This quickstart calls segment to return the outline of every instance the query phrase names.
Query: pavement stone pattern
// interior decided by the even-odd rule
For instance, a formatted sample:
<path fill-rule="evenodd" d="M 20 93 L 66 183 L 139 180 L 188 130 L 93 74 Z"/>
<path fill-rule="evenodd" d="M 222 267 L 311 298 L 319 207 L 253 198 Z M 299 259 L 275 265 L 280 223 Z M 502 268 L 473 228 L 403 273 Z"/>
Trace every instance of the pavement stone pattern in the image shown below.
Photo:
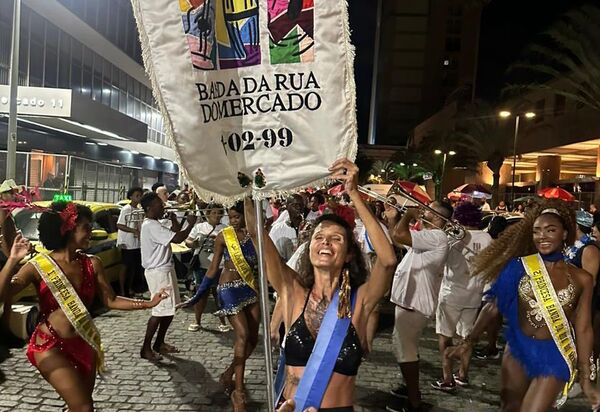
<path fill-rule="evenodd" d="M 233 331 L 223 334 L 216 331 L 218 319 L 207 313 L 202 321 L 207 329 L 199 332 L 188 332 L 187 327 L 193 319 L 192 311 L 178 311 L 167 337 L 167 342 L 175 344 L 182 352 L 157 366 L 138 357 L 149 312 L 143 311 L 128 312 L 108 311 L 96 317 L 96 322 L 103 337 L 110 374 L 97 382 L 94 394 L 96 411 L 232 411 L 229 400 L 220 390 L 217 378 L 228 365 L 232 357 Z M 422 341 L 421 383 L 424 401 L 433 405 L 432 411 L 458 411 L 481 412 L 499 410 L 500 361 L 483 362 L 475 360 L 472 366 L 470 388 L 461 388 L 454 394 L 441 393 L 432 389 L 429 384 L 442 375 L 433 324 L 427 330 Z M 11 349 L 11 356 L 0 365 L 6 380 L 0 383 L 0 411 L 65 411 L 64 403 L 25 358 L 25 348 Z M 391 320 L 389 316 L 382 320 L 382 330 L 375 339 L 373 351 L 362 365 L 357 380 L 357 392 L 356 411 L 383 411 L 387 402 L 392 400 L 389 390 L 400 382 L 399 371 L 391 350 Z M 251 411 L 266 411 L 265 372 L 262 344 L 247 362 L 246 379 Z M 569 401 L 561 411 L 573 412 L 589 410 L 583 398 L 579 397 Z"/>

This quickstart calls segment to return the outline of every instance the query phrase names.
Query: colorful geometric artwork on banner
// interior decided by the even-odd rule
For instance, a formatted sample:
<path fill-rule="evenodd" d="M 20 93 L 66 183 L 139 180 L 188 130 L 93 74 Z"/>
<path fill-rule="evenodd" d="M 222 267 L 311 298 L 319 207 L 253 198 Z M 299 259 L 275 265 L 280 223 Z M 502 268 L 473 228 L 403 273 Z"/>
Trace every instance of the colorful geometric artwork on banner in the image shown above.
<path fill-rule="evenodd" d="M 178 0 L 182 14 L 182 18 L 193 66 L 198 69 L 207 70 L 246 67 L 260 64 L 261 57 L 259 23 L 259 9 L 257 0 Z"/>
<path fill-rule="evenodd" d="M 186 178 L 203 200 L 229 203 L 250 193 L 259 197 L 282 195 L 299 189 L 324 183 L 329 175 L 328 167 L 337 159 L 343 157 L 354 159 L 357 150 L 356 99 L 354 76 L 354 49 L 350 43 L 347 0 L 131 0 L 142 45 L 142 55 L 177 163 Z"/>
<path fill-rule="evenodd" d="M 295 63 L 305 63 L 314 61 L 314 0 L 268 0 L 268 26 L 270 38 L 270 55 L 272 64 Z"/>

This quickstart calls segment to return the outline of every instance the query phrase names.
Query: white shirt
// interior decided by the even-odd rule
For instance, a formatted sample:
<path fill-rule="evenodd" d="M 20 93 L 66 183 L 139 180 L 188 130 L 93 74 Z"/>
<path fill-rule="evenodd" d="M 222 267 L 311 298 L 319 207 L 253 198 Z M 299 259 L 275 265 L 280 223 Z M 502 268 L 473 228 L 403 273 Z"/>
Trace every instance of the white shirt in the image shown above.
<path fill-rule="evenodd" d="M 188 236 L 192 241 L 199 241 L 202 250 L 209 252 L 207 255 L 207 259 L 211 261 L 214 254 L 214 246 L 216 237 L 226 226 L 220 223 L 214 227 L 208 222 L 200 222 L 193 227 Z M 200 246 L 194 250 L 194 255 L 198 255 L 201 250 Z M 201 258 L 201 267 L 208 269 L 207 262 L 202 262 Z"/>
<path fill-rule="evenodd" d="M 141 233 L 141 250 L 142 266 L 146 269 L 155 269 L 172 266 L 172 252 L 170 243 L 176 233 L 156 220 L 147 218 L 142 222 Z"/>
<path fill-rule="evenodd" d="M 289 216 L 288 212 L 284 210 L 273 224 L 269 233 L 269 235 L 282 258 L 287 261 L 292 257 L 298 245 L 298 236 L 295 228 L 290 225 Z"/>
<path fill-rule="evenodd" d="M 117 237 L 117 247 L 130 250 L 131 249 L 140 249 L 140 239 L 132 233 L 123 231 L 124 230 L 118 230 Z M 134 221 L 130 218 L 133 212 L 137 212 L 141 211 L 141 208 L 135 208 L 128 204 L 121 209 L 117 224 L 128 226 L 126 227 L 134 229 L 139 229 L 140 225 L 140 221 Z"/>
<path fill-rule="evenodd" d="M 446 235 L 442 230 L 436 229 L 411 231 L 412 246 L 399 264 L 394 275 L 391 296 L 392 303 L 405 308 L 415 310 L 428 317 L 434 316 L 444 267 L 448 251 L 448 240 Z"/>
<path fill-rule="evenodd" d="M 481 210 L 484 211 L 491 211 L 491 207 L 490 207 L 489 203 L 486 202 L 482 205 Z"/>
<path fill-rule="evenodd" d="M 491 236 L 486 232 L 479 230 L 467 230 L 467 236 L 461 241 L 456 241 L 450 246 L 439 296 L 439 300 L 461 308 L 479 308 L 485 284 L 481 277 L 470 275 L 471 264 L 470 262 L 472 258 L 492 242 Z"/>
<path fill-rule="evenodd" d="M 308 246 L 310 242 L 306 242 L 302 244 L 301 244 L 294 253 L 287 261 L 286 265 L 297 272 L 299 271 L 299 261 L 302 254 Z"/>
<path fill-rule="evenodd" d="M 313 222 L 321 215 L 318 210 L 316 211 L 310 210 L 305 218 L 305 220 L 309 222 Z"/>

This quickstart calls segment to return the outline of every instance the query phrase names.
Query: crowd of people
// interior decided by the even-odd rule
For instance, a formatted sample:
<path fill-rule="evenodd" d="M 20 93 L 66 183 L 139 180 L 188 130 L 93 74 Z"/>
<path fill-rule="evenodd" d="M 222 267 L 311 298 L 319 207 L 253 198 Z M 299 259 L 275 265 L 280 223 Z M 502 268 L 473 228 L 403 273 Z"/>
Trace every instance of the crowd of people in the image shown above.
<path fill-rule="evenodd" d="M 423 411 L 420 383 L 420 338 L 432 320 L 439 342 L 440 376 L 429 384 L 438 391 L 455 392 L 470 384 L 470 358 L 497 359 L 502 355 L 501 404 L 504 411 L 545 411 L 564 402 L 576 380 L 594 408 L 600 406 L 600 394 L 593 385 L 600 346 L 600 294 L 595 280 L 600 268 L 600 250 L 595 237 L 600 227 L 600 217 L 556 199 L 533 201 L 519 211 L 523 218 L 509 226 L 502 214 L 509 211 L 504 201 L 499 203 L 489 224 L 482 228 L 483 213 L 491 209 L 487 201 L 434 202 L 427 208 L 397 208 L 395 197 L 382 201 L 365 200 L 358 188 L 358 167 L 344 158 L 330 166 L 331 178 L 342 185 L 334 190 L 309 190 L 265 203 L 266 226 L 256 227 L 254 203 L 248 198 L 229 207 L 199 200 L 188 187 L 173 194 L 159 183 L 147 192 L 138 187 L 130 188 L 118 222 L 118 242 L 125 269 L 119 278 L 119 297 L 105 278 L 100 260 L 80 252 L 88 247 L 91 231 L 91 214 L 88 208 L 70 203 L 55 203 L 41 215 L 39 227 L 40 240 L 49 253 L 40 253 L 21 266 L 31 246 L 20 234 L 10 236 L 10 217 L 2 213 L 3 251 L 8 257 L 0 273 L 0 302 L 33 283 L 38 292 L 42 317 L 28 345 L 27 357 L 73 411 L 93 411 L 92 393 L 97 372 L 104 372 L 104 359 L 101 338 L 88 311 L 97 295 L 110 310 L 151 309 L 139 357 L 154 363 L 179 350 L 165 340 L 177 309 L 193 308 L 194 320 L 188 327 L 189 333 L 201 332 L 203 315 L 211 295 L 215 301 L 220 332 L 233 331 L 232 360 L 219 379 L 236 412 L 246 411 L 247 397 L 244 379 L 246 362 L 258 344 L 260 319 L 257 245 L 258 230 L 264 230 L 266 275 L 275 297 L 270 330 L 271 339 L 280 349 L 275 408 L 281 412 L 297 410 L 354 411 L 356 377 L 363 359 L 369 354 L 377 329 L 380 305 L 390 301 L 394 308 L 393 352 L 404 380 L 392 389 L 388 412 Z M 183 242 L 194 252 L 184 277 L 191 278 L 189 296 L 182 301 L 176 267 L 170 244 Z M 151 295 L 149 301 L 133 297 L 142 278 Z M 504 322 L 506 346 L 498 350 L 498 336 Z M 473 347 L 484 335 L 488 344 L 478 351 Z M 188 212 L 200 208 L 202 219 Z"/>

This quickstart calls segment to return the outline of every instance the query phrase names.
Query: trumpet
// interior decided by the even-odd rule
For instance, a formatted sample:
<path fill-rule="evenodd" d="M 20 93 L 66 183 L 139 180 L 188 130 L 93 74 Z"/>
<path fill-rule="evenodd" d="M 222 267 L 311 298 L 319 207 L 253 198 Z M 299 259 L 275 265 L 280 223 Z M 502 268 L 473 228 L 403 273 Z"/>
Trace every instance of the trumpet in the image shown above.
<path fill-rule="evenodd" d="M 451 219 L 447 218 L 431 207 L 412 196 L 400 187 L 394 184 L 390 189 L 387 197 L 379 194 L 362 186 L 358 186 L 358 190 L 362 193 L 394 208 L 402 213 L 407 210 L 407 204 L 411 203 L 415 205 L 423 211 L 427 211 L 433 214 L 439 218 L 444 222 L 444 226 L 440 227 L 432 222 L 422 217 L 421 218 L 423 221 L 435 227 L 444 231 L 446 235 L 458 241 L 464 239 L 466 235 L 466 229 L 461 225 Z M 392 203 L 389 198 L 395 194 L 404 198 L 402 205 Z"/>

